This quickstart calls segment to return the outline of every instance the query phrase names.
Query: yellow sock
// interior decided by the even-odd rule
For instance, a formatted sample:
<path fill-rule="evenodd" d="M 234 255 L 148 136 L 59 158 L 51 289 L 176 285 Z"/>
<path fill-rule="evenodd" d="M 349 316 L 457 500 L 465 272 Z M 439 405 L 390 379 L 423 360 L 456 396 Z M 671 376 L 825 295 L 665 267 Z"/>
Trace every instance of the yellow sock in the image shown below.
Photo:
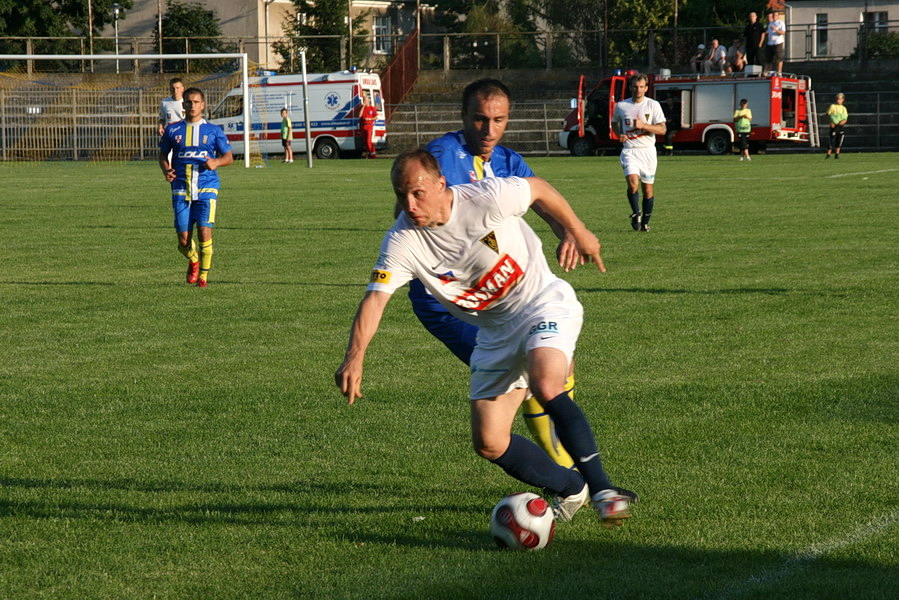
<path fill-rule="evenodd" d="M 190 245 L 182 247 L 180 244 L 178 246 L 179 252 L 187 258 L 190 262 L 197 262 L 199 259 L 196 246 L 196 241 L 193 239 L 190 240 Z"/>
<path fill-rule="evenodd" d="M 213 252 L 213 243 L 211 238 L 209 241 L 201 242 L 200 257 L 200 267 L 199 278 L 205 281 L 207 278 L 208 272 L 211 267 Z"/>
<path fill-rule="evenodd" d="M 523 404 L 523 416 L 530 432 L 536 443 L 558 464 L 566 468 L 574 467 L 574 461 L 558 440 L 552 420 L 545 412 L 543 408 L 532 395 Z M 573 397 L 574 378 L 572 374 L 566 381 L 565 390 Z"/>

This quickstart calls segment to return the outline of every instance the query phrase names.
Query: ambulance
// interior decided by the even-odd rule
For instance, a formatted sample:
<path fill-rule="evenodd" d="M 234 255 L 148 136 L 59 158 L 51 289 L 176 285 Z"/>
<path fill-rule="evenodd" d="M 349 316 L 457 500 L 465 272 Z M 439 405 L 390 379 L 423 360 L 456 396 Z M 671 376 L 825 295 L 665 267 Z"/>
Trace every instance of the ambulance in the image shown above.
<path fill-rule="evenodd" d="M 333 159 L 345 155 L 360 155 L 364 147 L 359 116 L 362 109 L 362 94 L 366 95 L 378 111 L 374 132 L 374 143 L 377 150 L 385 149 L 387 140 L 385 107 L 379 74 L 351 71 L 306 75 L 312 152 L 320 159 Z M 249 77 L 250 152 L 283 153 L 280 135 L 282 108 L 287 108 L 293 127 L 291 147 L 296 152 L 306 152 L 306 141 L 303 76 L 293 74 Z M 239 85 L 227 92 L 211 113 L 210 122 L 222 126 L 236 156 L 244 153 L 244 121 L 243 92 Z"/>
<path fill-rule="evenodd" d="M 754 150 L 764 150 L 769 144 L 819 144 L 811 79 L 807 76 L 763 74 L 751 71 L 721 75 L 671 75 L 664 69 L 658 74 L 649 74 L 647 95 L 660 103 L 667 119 L 668 128 L 674 131 L 672 139 L 674 148 L 704 148 L 711 154 L 719 155 L 730 152 L 736 137 L 733 115 L 741 99 L 747 99 L 753 116 L 749 147 Z M 558 142 L 574 156 L 588 156 L 604 149 L 618 148 L 619 142 L 611 127 L 611 119 L 616 103 L 631 96 L 627 83 L 633 71 L 606 77 L 586 94 L 582 75 L 577 98 L 572 100 L 572 112 L 565 118 Z M 658 143 L 664 142 L 664 136 L 657 136 Z"/>

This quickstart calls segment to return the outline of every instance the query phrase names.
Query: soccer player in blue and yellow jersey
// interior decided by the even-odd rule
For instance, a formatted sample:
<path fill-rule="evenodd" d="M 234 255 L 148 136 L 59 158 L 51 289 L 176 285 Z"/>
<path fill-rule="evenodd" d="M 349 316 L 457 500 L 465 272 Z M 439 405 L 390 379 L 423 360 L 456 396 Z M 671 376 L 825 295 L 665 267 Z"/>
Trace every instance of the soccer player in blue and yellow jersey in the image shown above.
<path fill-rule="evenodd" d="M 216 203 L 220 185 L 217 168 L 229 165 L 234 161 L 231 147 L 221 127 L 206 122 L 202 115 L 206 106 L 204 94 L 199 88 L 191 87 L 184 92 L 185 119 L 167 126 L 159 144 L 160 151 L 159 163 L 166 180 L 171 183 L 174 224 L 178 236 L 179 250 L 189 261 L 186 279 L 188 284 L 196 283 L 198 287 L 207 287 L 208 272 L 211 266 L 213 251 L 212 229 L 215 221 Z M 191 234 L 195 224 L 200 244 L 199 252 Z M 171 164 L 168 158 L 171 151 Z"/>
<path fill-rule="evenodd" d="M 510 112 L 510 92 L 502 82 L 494 79 L 481 79 L 470 84 L 464 89 L 462 101 L 463 130 L 448 133 L 430 142 L 426 148 L 437 160 L 448 185 L 464 184 L 490 177 L 533 177 L 534 173 L 518 153 L 499 144 L 508 124 Z M 415 314 L 428 331 L 446 345 L 459 359 L 468 364 L 474 347 L 478 328 L 454 317 L 429 293 L 417 278 L 409 283 L 409 297 Z M 569 469 L 575 463 L 557 439 L 552 421 L 535 398 L 531 397 L 524 403 L 524 418 L 535 440 L 556 462 Z M 567 271 L 575 267 L 581 260 L 571 239 L 566 236 L 564 230 L 548 215 L 541 214 L 561 240 L 558 252 L 559 264 Z M 566 389 L 571 390 L 574 384 L 573 374 L 569 374 Z M 541 210 L 531 205 L 539 215 Z"/>

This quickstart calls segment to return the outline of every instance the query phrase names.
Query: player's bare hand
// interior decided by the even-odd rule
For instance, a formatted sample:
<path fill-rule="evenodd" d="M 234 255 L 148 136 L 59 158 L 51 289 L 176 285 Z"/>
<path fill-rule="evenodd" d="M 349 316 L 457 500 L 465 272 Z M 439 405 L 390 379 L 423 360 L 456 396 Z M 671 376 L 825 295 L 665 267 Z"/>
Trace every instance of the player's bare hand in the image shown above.
<path fill-rule="evenodd" d="M 578 266 L 584 264 L 584 260 L 578 251 L 575 238 L 570 233 L 566 232 L 564 237 L 559 243 L 556 252 L 559 266 L 566 272 L 574 269 Z"/>
<path fill-rule="evenodd" d="M 607 272 L 600 254 L 601 245 L 598 239 L 593 233 L 586 229 L 579 229 L 573 232 L 576 240 L 577 250 L 583 262 L 584 261 L 592 260 L 601 272 Z"/>
<path fill-rule="evenodd" d="M 347 399 L 350 405 L 354 404 L 356 399 L 364 397 L 361 392 L 362 372 L 361 368 L 357 368 L 346 360 L 338 369 L 335 373 L 335 383 L 342 393 Z"/>
<path fill-rule="evenodd" d="M 215 170 L 220 164 L 220 160 L 212 157 L 207 157 L 206 161 L 206 165 L 207 169 L 211 170 Z"/>
<path fill-rule="evenodd" d="M 167 169 L 169 170 L 164 171 L 164 175 L 168 183 L 169 182 L 170 183 L 175 180 L 176 176 L 175 170 L 171 168 Z"/>

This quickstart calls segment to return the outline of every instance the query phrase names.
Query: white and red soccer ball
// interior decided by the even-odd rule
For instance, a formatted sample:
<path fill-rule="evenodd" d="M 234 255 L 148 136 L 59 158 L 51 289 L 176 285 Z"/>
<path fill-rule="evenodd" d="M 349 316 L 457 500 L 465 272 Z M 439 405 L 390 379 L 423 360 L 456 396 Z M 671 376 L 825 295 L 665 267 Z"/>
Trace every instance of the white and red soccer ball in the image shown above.
<path fill-rule="evenodd" d="M 553 512 L 547 502 L 537 494 L 524 492 L 509 495 L 501 499 L 494 508 L 491 515 L 490 532 L 499 547 L 517 550 L 538 550 L 547 546 L 553 538 L 555 527 Z"/>

